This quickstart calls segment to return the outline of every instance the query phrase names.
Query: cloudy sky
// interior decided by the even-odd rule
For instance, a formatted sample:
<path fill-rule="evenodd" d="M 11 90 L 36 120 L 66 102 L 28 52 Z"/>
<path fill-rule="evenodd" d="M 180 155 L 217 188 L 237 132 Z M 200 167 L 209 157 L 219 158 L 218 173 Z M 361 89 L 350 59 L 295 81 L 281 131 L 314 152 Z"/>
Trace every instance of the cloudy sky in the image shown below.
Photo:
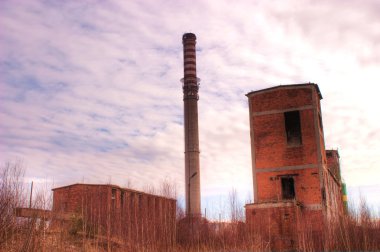
<path fill-rule="evenodd" d="M 201 80 L 199 112 L 203 208 L 210 206 L 212 199 L 224 197 L 235 187 L 244 201 L 252 192 L 248 112 L 246 92 L 281 84 L 313 82 L 318 84 L 324 97 L 322 103 L 326 148 L 340 149 L 343 176 L 354 199 L 363 194 L 372 204 L 379 205 L 380 182 L 380 98 L 380 2 L 376 0 L 320 1 L 179 1 L 175 0 L 161 1 L 69 1 L 35 0 L 29 1 L 3 0 L 0 4 L 0 162 L 22 160 L 27 170 L 26 180 L 47 181 L 55 186 L 78 182 L 119 184 L 123 186 L 129 183 L 139 189 L 152 185 L 157 187 L 164 179 L 176 183 L 180 197 L 184 194 L 183 100 L 180 80 L 183 76 L 181 36 L 184 32 L 194 32 L 197 36 L 197 69 Z"/>

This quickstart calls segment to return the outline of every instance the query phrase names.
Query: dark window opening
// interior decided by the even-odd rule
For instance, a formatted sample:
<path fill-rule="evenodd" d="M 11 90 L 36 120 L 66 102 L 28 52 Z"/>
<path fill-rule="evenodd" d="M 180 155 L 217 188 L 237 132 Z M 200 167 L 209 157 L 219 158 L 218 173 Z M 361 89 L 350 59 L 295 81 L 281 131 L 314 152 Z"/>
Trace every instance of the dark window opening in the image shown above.
<path fill-rule="evenodd" d="M 125 192 L 123 191 L 121 191 L 120 198 L 122 208 L 124 205 Z"/>
<path fill-rule="evenodd" d="M 321 189 L 322 199 L 323 203 L 325 203 L 326 199 L 326 195 L 325 188 L 323 188 Z"/>
<path fill-rule="evenodd" d="M 299 111 L 289 111 L 291 112 L 286 112 L 284 113 L 285 119 L 285 127 L 287 139 L 287 144 L 290 145 L 301 145 L 302 143 L 301 126 L 300 119 L 300 115 Z"/>
<path fill-rule="evenodd" d="M 112 192 L 111 199 L 114 200 L 115 200 L 116 196 L 116 189 L 114 188 L 112 188 Z"/>
<path fill-rule="evenodd" d="M 294 179 L 291 177 L 283 177 L 282 179 L 281 177 L 282 194 L 282 198 L 285 199 L 294 199 L 295 197 Z"/>
<path fill-rule="evenodd" d="M 112 199 L 112 211 L 114 211 L 116 206 L 116 189 L 114 188 L 112 188 L 111 201 Z"/>

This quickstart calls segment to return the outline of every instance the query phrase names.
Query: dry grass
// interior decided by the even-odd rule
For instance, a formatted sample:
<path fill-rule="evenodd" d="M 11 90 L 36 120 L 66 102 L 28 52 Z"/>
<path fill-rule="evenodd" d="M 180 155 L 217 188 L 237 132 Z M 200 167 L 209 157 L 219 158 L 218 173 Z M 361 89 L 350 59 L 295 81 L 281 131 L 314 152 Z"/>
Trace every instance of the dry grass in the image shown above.
<path fill-rule="evenodd" d="M 230 192 L 229 201 L 231 222 L 211 222 L 204 219 L 186 219 L 182 208 L 177 207 L 177 220 L 173 230 L 168 230 L 163 236 L 176 233 L 176 243 L 156 242 L 147 238 L 146 243 L 135 243 L 125 240 L 89 231 L 90 223 L 84 223 L 83 220 L 73 219 L 70 223 L 63 225 L 47 226 L 51 220 L 44 221 L 37 218 L 23 219 L 14 217 L 13 210 L 16 206 L 26 205 L 25 193 L 22 183 L 23 170 L 21 164 L 7 164 L 0 169 L 0 251 L 139 251 L 143 252 L 170 251 L 188 252 L 203 251 L 270 251 L 270 242 L 266 240 L 259 234 L 250 234 L 244 222 L 244 215 L 235 191 Z M 336 217 L 330 220 L 328 224 L 323 227 L 322 234 L 317 235 L 312 232 L 307 224 L 301 225 L 297 231 L 295 250 L 300 251 L 380 251 L 380 221 L 373 218 L 364 202 L 361 207 L 347 215 Z M 36 197 L 33 207 L 38 208 L 45 208 L 51 204 L 43 193 Z M 161 193 L 171 197 L 175 191 L 169 183 L 162 183 Z M 172 237 L 159 237 L 161 241 L 170 241 Z"/>

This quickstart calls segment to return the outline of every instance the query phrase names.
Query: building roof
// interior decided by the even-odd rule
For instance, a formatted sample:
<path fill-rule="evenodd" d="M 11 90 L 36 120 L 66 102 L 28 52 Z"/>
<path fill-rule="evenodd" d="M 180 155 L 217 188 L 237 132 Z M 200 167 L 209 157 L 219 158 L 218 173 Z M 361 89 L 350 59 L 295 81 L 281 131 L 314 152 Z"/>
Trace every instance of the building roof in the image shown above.
<path fill-rule="evenodd" d="M 246 94 L 247 97 L 249 97 L 252 95 L 262 92 L 278 89 L 285 88 L 297 87 L 308 86 L 314 86 L 318 94 L 320 99 L 323 99 L 322 95 L 319 88 L 317 84 L 308 82 L 310 83 L 294 84 L 288 84 L 275 86 L 268 88 L 263 89 L 254 91 L 252 91 Z"/>
<path fill-rule="evenodd" d="M 158 195 L 148 193 L 128 188 L 123 188 L 117 185 L 109 184 L 92 184 L 78 183 L 74 183 L 76 184 L 72 184 L 64 186 L 53 188 L 52 191 L 63 189 L 75 186 L 99 186 L 115 188 L 125 191 L 132 192 L 139 194 L 142 194 L 150 196 L 163 198 L 172 200 L 176 200 L 176 199 Z"/>

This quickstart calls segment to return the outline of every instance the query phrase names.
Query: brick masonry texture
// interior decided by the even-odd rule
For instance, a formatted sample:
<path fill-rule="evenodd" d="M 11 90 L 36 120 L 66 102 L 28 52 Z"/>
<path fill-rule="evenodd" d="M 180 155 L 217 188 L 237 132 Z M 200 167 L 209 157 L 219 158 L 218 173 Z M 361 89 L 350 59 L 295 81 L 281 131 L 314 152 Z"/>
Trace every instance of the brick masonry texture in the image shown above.
<path fill-rule="evenodd" d="M 292 249 L 296 242 L 296 230 L 307 223 L 313 232 L 321 232 L 321 224 L 333 215 L 342 213 L 342 201 L 339 160 L 339 154 L 335 151 L 327 151 L 328 159 L 326 155 L 320 100 L 322 96 L 316 84 L 309 83 L 305 84 L 286 85 L 255 91 L 247 94 L 249 103 L 251 136 L 251 142 L 254 190 L 254 203 L 246 205 L 246 220 L 252 232 L 262 231 L 267 232 L 272 236 L 271 248 L 275 250 Z M 285 112 L 299 111 L 300 126 L 302 140 L 301 144 L 288 143 L 285 122 Z M 281 177 L 293 178 L 295 199 L 284 199 L 282 190 Z"/>
<path fill-rule="evenodd" d="M 198 95 L 199 85 L 196 72 L 196 36 L 192 33 L 185 33 L 182 37 L 184 53 L 184 67 L 183 90 L 184 112 L 184 131 L 185 153 L 185 192 L 186 212 L 187 216 L 201 216 L 201 201 L 200 178 L 200 159 L 199 140 L 198 117 L 198 101 L 199 97 Z"/>
<path fill-rule="evenodd" d="M 168 198 L 145 193 L 113 185 L 74 184 L 67 186 L 53 189 L 53 212 L 58 213 L 72 213 L 82 217 L 83 221 L 90 232 L 111 237 L 116 237 L 127 242 L 132 241 L 137 244 L 151 242 L 167 244 L 172 244 L 175 239 L 176 200 Z"/>

